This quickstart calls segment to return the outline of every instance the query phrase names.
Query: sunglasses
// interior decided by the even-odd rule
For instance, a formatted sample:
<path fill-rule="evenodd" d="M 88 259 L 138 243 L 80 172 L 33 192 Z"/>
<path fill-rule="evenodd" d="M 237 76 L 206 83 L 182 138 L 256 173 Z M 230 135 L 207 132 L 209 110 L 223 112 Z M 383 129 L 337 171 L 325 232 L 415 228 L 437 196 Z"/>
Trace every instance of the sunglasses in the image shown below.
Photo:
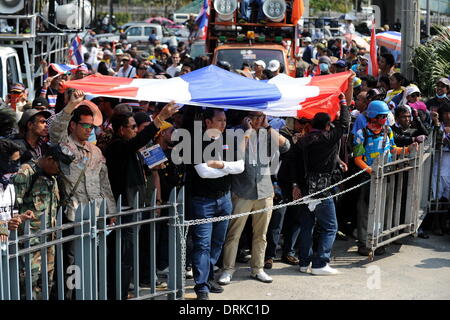
<path fill-rule="evenodd" d="M 386 114 L 380 114 L 382 115 L 377 115 L 377 118 L 380 119 L 384 119 L 388 117 Z"/>
<path fill-rule="evenodd" d="M 84 129 L 92 129 L 96 126 L 94 124 L 84 123 L 77 123 Z"/>

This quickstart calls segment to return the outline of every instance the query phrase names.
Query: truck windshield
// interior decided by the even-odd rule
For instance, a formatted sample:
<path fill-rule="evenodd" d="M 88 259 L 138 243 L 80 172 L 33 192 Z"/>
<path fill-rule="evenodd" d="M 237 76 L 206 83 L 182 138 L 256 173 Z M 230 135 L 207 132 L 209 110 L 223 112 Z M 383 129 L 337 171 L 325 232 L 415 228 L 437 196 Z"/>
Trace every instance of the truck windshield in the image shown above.
<path fill-rule="evenodd" d="M 269 61 L 275 59 L 279 61 L 284 66 L 284 59 L 282 50 L 262 49 L 224 49 L 218 51 L 217 56 L 217 61 L 226 61 L 230 63 L 233 69 L 241 69 L 243 62 L 247 62 L 252 66 L 254 61 L 258 60 L 262 60 L 268 65 Z"/>

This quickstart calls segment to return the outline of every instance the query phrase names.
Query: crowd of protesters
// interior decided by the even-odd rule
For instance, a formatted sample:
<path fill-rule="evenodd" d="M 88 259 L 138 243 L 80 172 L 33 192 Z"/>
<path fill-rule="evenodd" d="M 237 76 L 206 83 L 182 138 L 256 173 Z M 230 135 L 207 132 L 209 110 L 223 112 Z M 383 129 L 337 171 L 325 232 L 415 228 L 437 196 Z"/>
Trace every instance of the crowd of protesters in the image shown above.
<path fill-rule="evenodd" d="M 10 231 L 17 229 L 23 234 L 24 221 L 31 220 L 31 232 L 39 232 L 42 213 L 49 228 L 55 226 L 58 207 L 63 207 L 65 223 L 74 221 L 77 206 L 96 199 L 106 199 L 108 214 L 115 213 L 117 200 L 122 197 L 122 205 L 131 206 L 139 192 L 141 205 L 149 205 L 152 191 L 156 190 L 157 205 L 167 203 L 172 188 L 186 187 L 186 220 L 208 218 L 265 209 L 263 213 L 191 227 L 186 275 L 194 278 L 197 299 L 208 299 L 209 292 L 220 293 L 232 280 L 236 262 L 250 262 L 252 278 L 267 283 L 274 281 L 268 273 L 277 257 L 277 245 L 282 247 L 281 262 L 299 266 L 300 272 L 318 275 L 334 275 L 340 273 L 330 265 L 334 238 L 346 240 L 350 237 L 358 239 L 358 254 L 368 255 L 370 250 L 366 247 L 369 189 L 367 183 L 362 189 L 340 198 L 270 210 L 274 204 L 285 203 L 322 190 L 346 176 L 365 168 L 367 178 L 375 158 L 382 154 L 412 152 L 434 131 L 442 155 L 440 171 L 434 170 L 433 180 L 440 180 L 439 194 L 433 189 L 435 198 L 447 203 L 450 195 L 450 79 L 441 77 L 436 84 L 436 96 L 423 100 L 419 87 L 397 71 L 393 55 L 383 51 L 379 58 L 380 75 L 376 78 L 368 74 L 368 57 L 365 50 L 338 40 L 313 45 L 311 38 L 305 35 L 303 54 L 297 57 L 297 76 L 315 76 L 350 71 L 349 89 L 340 95 L 340 111 L 337 116 L 318 112 L 312 119 L 267 117 L 264 113 L 205 108 L 185 105 L 181 109 L 174 103 L 122 100 L 100 96 L 89 101 L 81 90 L 65 89 L 64 82 L 83 78 L 91 74 L 133 78 L 167 79 L 186 74 L 209 64 L 207 55 L 191 59 L 188 46 L 181 42 L 174 46 L 162 45 L 154 36 L 147 51 L 140 53 L 125 40 L 100 46 L 92 34 L 84 44 L 84 64 L 65 74 L 42 62 L 48 76 L 32 101 L 28 101 L 26 88 L 21 83 L 11 84 L 9 95 L 0 110 L 0 232 L 2 243 L 6 243 Z M 209 160 L 194 164 L 177 164 L 171 160 L 171 152 L 176 144 L 171 138 L 176 129 L 194 130 L 196 119 L 211 139 L 201 145 L 202 152 L 218 140 L 221 147 L 213 152 Z M 122 300 L 128 298 L 131 285 L 147 285 L 151 277 L 147 269 L 149 250 L 146 240 L 140 248 L 140 284 L 131 284 L 133 251 L 132 230 L 124 229 L 121 239 Z M 266 62 L 258 60 L 244 63 L 241 69 L 234 71 L 228 61 L 218 61 L 219 67 L 256 80 L 271 79 L 286 68 L 277 60 Z M 158 275 L 168 274 L 168 227 L 162 222 L 156 229 Z M 282 162 L 276 172 L 270 172 L 270 164 L 253 157 L 262 148 L 270 154 L 270 144 L 257 143 L 253 137 L 264 131 L 268 140 L 274 140 Z M 108 285 L 108 298 L 115 299 L 115 231 L 108 238 Z M 158 143 L 168 160 L 152 168 L 146 165 L 139 150 Z M 432 216 L 431 229 L 437 236 L 450 231 L 446 206 L 441 213 Z M 35 299 L 40 298 L 41 252 L 31 253 Z M 232 157 L 227 156 L 231 142 L 226 140 L 225 129 L 242 130 L 245 138 L 235 146 L 240 151 Z M 70 241 L 64 244 L 64 268 L 74 263 L 74 247 Z M 51 284 L 54 270 L 54 249 L 49 248 L 47 256 L 48 269 Z M 142 227 L 140 237 L 147 240 L 151 229 Z M 335 190 L 321 192 L 317 197 L 329 197 Z M 66 289 L 66 298 L 73 299 L 73 293 Z M 383 255 L 385 248 L 380 247 L 374 253 Z M 164 216 L 169 213 L 163 209 L 157 213 Z M 215 281 L 215 273 L 218 268 L 222 270 Z M 117 222 L 112 217 L 107 223 L 111 225 Z M 31 245 L 40 243 L 37 237 Z M 421 237 L 429 237 L 422 230 Z"/>

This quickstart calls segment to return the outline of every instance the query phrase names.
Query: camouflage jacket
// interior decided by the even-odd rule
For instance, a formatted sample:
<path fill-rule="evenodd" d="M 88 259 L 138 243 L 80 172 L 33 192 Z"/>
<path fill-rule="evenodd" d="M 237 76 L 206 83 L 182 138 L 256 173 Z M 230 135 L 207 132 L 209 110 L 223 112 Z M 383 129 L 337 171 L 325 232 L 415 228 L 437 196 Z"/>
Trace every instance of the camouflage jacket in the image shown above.
<path fill-rule="evenodd" d="M 47 228 L 54 227 L 56 224 L 56 220 L 59 203 L 59 192 L 57 183 L 55 177 L 50 177 L 44 174 L 34 161 L 22 165 L 14 179 L 14 184 L 16 192 L 16 203 L 21 214 L 28 210 L 32 210 L 36 218 L 30 221 L 30 224 L 32 232 L 37 232 L 40 228 L 40 221 L 42 213 L 46 215 L 46 220 Z"/>
<path fill-rule="evenodd" d="M 68 220 L 75 221 L 75 212 L 79 205 L 88 203 L 96 199 L 101 200 L 106 199 L 109 214 L 116 212 L 116 207 L 108 176 L 108 170 L 106 166 L 106 161 L 100 149 L 92 143 L 87 142 L 82 144 L 74 139 L 67 131 L 71 116 L 63 110 L 55 116 L 49 128 L 50 139 L 52 143 L 57 143 L 67 147 L 71 150 L 75 157 L 74 161 L 69 165 L 61 164 L 61 176 L 64 189 L 67 194 L 71 193 L 81 173 L 82 175 L 80 182 L 75 191 L 73 196 L 69 199 L 65 213 Z M 101 201 L 97 201 L 96 213 L 98 214 Z M 86 170 L 83 174 L 83 167 L 87 166 Z"/>

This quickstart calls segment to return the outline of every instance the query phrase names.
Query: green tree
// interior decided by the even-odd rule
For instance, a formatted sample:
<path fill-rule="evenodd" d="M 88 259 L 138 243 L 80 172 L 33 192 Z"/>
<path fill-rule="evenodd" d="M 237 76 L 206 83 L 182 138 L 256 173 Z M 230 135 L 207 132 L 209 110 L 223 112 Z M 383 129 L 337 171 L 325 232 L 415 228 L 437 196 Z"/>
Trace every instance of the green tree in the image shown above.
<path fill-rule="evenodd" d="M 345 13 L 351 10 L 352 6 L 352 1 L 348 0 L 332 0 L 334 1 L 326 0 L 311 0 L 310 3 L 310 7 L 313 11 L 317 12 L 318 11 L 330 11 L 328 10 L 334 11 L 341 12 Z"/>

